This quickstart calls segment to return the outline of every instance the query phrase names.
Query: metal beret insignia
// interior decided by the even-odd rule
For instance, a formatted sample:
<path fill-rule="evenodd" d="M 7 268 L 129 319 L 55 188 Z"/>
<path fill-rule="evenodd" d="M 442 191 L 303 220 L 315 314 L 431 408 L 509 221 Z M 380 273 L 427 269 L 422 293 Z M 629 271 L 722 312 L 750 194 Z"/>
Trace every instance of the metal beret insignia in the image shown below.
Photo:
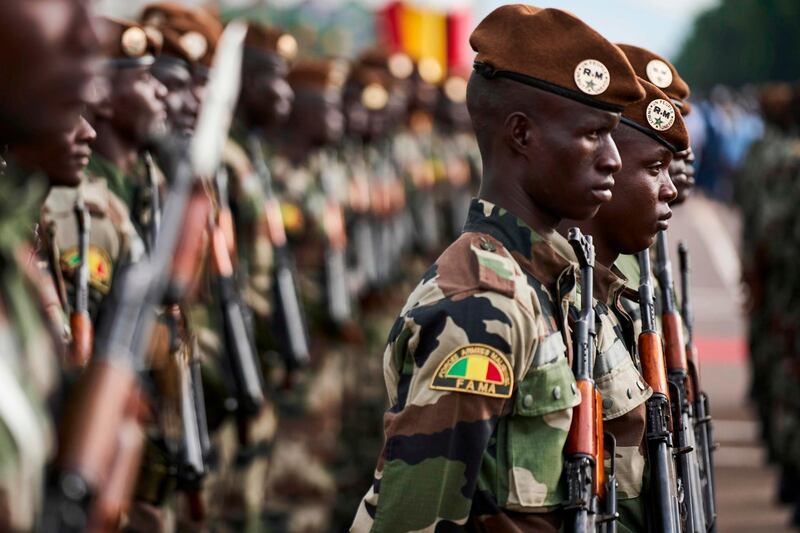
<path fill-rule="evenodd" d="M 371 83 L 364 88 L 362 92 L 361 99 L 362 104 L 369 110 L 379 110 L 385 108 L 388 102 L 388 94 L 385 88 L 379 84 L 375 83 Z"/>
<path fill-rule="evenodd" d="M 413 62 L 409 56 L 403 53 L 395 53 L 388 58 L 388 67 L 391 74 L 398 79 L 405 79 L 409 77 L 413 74 L 414 66 Z"/>
<path fill-rule="evenodd" d="M 430 84 L 436 84 L 440 82 L 443 76 L 443 69 L 438 60 L 432 57 L 422 57 L 418 63 L 418 71 L 421 79 Z"/>
<path fill-rule="evenodd" d="M 279 55 L 288 61 L 292 61 L 296 58 L 298 50 L 298 44 L 296 39 L 291 34 L 283 34 L 278 39 L 276 43 L 276 49 Z"/>
<path fill-rule="evenodd" d="M 672 126 L 675 120 L 676 112 L 671 103 L 663 99 L 655 99 L 649 103 L 646 109 L 646 117 L 649 125 L 654 129 L 660 131 L 666 131 Z"/>
<path fill-rule="evenodd" d="M 482 344 L 468 344 L 458 348 L 447 356 L 438 367 L 429 388 L 436 390 L 459 392 L 497 398 L 508 398 L 512 395 L 513 383 L 513 375 L 510 364 L 505 356 L 493 347 Z"/>
<path fill-rule="evenodd" d="M 444 93 L 450 100 L 456 103 L 462 103 L 466 101 L 467 85 L 467 81 L 459 77 L 449 77 L 444 85 Z"/>
<path fill-rule="evenodd" d="M 650 82 L 662 89 L 669 87 L 673 81 L 673 75 L 668 65 L 664 62 L 658 59 L 652 59 L 646 66 L 646 74 Z"/>
<path fill-rule="evenodd" d="M 180 45 L 187 54 L 193 61 L 197 61 L 205 55 L 208 49 L 208 43 L 206 38 L 200 33 L 193 30 L 182 35 L 179 40 Z"/>
<path fill-rule="evenodd" d="M 123 32 L 120 41 L 121 49 L 128 57 L 137 58 L 143 56 L 147 49 L 147 35 L 143 29 L 134 26 L 127 29 Z"/>
<path fill-rule="evenodd" d="M 610 84 L 610 74 L 608 69 L 602 62 L 592 59 L 587 59 L 580 62 L 575 69 L 574 74 L 574 81 L 578 88 L 583 92 L 590 95 L 599 95 L 606 91 Z"/>

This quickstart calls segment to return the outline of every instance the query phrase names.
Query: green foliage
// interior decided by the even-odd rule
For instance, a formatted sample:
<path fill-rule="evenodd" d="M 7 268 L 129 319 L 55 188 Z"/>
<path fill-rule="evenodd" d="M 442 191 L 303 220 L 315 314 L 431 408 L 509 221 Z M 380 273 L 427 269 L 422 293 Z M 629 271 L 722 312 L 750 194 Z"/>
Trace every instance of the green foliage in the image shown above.
<path fill-rule="evenodd" d="M 718 83 L 736 86 L 774 80 L 794 81 L 800 78 L 800 0 L 722 0 L 721 4 L 703 13 L 695 20 L 693 28 L 678 57 L 676 65 L 682 76 L 696 89 L 708 89 Z"/>

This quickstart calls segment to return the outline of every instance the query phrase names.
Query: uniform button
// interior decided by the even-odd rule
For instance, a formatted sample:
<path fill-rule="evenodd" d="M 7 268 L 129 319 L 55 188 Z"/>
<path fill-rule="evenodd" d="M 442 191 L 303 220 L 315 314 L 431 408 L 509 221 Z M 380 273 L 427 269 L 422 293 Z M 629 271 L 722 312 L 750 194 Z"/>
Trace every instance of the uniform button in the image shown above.
<path fill-rule="evenodd" d="M 602 405 L 604 409 L 610 409 L 613 405 L 613 401 L 610 399 L 603 399 Z"/>
<path fill-rule="evenodd" d="M 577 392 L 577 387 L 576 383 L 572 383 L 571 386 L 571 390 L 573 394 L 576 394 Z"/>
<path fill-rule="evenodd" d="M 561 398 L 561 390 L 560 386 L 555 386 L 552 391 L 553 398 L 557 400 Z"/>
<path fill-rule="evenodd" d="M 628 398 L 631 399 L 633 395 L 631 390 L 629 387 L 626 392 Z"/>
<path fill-rule="evenodd" d="M 640 381 L 637 381 L 636 384 L 638 388 L 642 391 L 644 391 L 646 388 L 644 384 Z"/>
<path fill-rule="evenodd" d="M 494 244 L 486 239 L 482 239 L 481 242 L 481 248 L 486 251 L 494 252 L 496 248 Z"/>
<path fill-rule="evenodd" d="M 532 407 L 534 403 L 533 396 L 529 394 L 528 394 L 524 396 L 523 401 L 523 405 L 528 408 Z"/>

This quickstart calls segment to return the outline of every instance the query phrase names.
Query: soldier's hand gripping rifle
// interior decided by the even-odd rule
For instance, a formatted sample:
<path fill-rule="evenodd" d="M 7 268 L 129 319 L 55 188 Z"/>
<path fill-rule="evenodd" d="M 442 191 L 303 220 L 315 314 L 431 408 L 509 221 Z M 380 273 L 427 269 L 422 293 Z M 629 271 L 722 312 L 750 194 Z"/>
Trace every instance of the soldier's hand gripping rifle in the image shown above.
<path fill-rule="evenodd" d="M 325 282 L 328 316 L 335 325 L 340 326 L 346 323 L 352 319 L 350 292 L 348 283 L 346 257 L 347 239 L 343 210 L 335 195 L 330 168 L 327 157 L 322 166 L 320 178 L 325 198 L 325 205 L 323 213 L 323 229 L 326 237 L 325 262 Z"/>
<path fill-rule="evenodd" d="M 656 329 L 653 286 L 651 282 L 649 249 L 637 253 L 640 269 L 639 299 L 641 312 L 642 330 L 638 339 L 638 352 L 644 379 L 654 392 L 646 403 L 646 431 L 648 458 L 650 469 L 650 484 L 653 530 L 665 533 L 677 533 L 681 530 L 679 520 L 678 498 L 672 453 L 671 412 L 667 376 L 661 339 Z"/>
<path fill-rule="evenodd" d="M 713 457 L 714 445 L 708 395 L 701 389 L 699 363 L 697 350 L 693 340 L 693 317 L 690 297 L 689 282 L 689 265 L 688 250 L 682 241 L 678 246 L 681 280 L 681 287 L 682 299 L 681 314 L 687 332 L 686 347 L 687 358 L 691 388 L 694 392 L 694 425 L 700 471 L 700 480 L 703 497 L 703 505 L 708 531 L 716 531 L 715 479 Z"/>
<path fill-rule="evenodd" d="M 79 241 L 79 252 L 80 264 L 75 273 L 75 299 L 70 318 L 71 340 L 69 349 L 70 365 L 81 368 L 86 366 L 91 356 L 93 340 L 93 326 L 88 310 L 90 218 L 80 190 L 74 209 L 77 222 Z"/>
<path fill-rule="evenodd" d="M 230 122 L 239 86 L 242 50 L 246 28 L 245 24 L 234 22 L 227 26 L 220 41 L 197 131 L 192 141 L 190 157 L 176 157 L 173 172 L 173 187 L 164 207 L 162 227 L 152 254 L 148 259 L 133 266 L 116 281 L 111 293 L 108 310 L 101 319 L 94 357 L 76 386 L 61 437 L 53 488 L 47 506 L 45 531 L 117 531 L 120 517 L 129 503 L 141 460 L 144 438 L 140 417 L 143 394 L 139 379 L 153 331 L 156 311 L 168 292 L 177 297 L 185 286 L 186 275 L 177 273 L 174 259 L 179 237 L 200 240 L 202 235 L 185 235 L 192 226 L 186 224 L 190 202 L 199 184 L 195 176 L 211 176 L 217 167 Z"/>
<path fill-rule="evenodd" d="M 593 378 L 595 345 L 595 318 L 593 296 L 594 249 L 591 236 L 584 236 L 577 227 L 569 230 L 568 240 L 576 254 L 581 270 L 581 308 L 579 318 L 574 322 L 573 339 L 574 350 L 573 369 L 582 402 L 574 408 L 572 421 L 565 448 L 565 465 L 568 496 L 566 507 L 565 531 L 571 533 L 583 533 L 599 531 L 615 531 L 616 509 L 616 483 L 613 466 L 607 478 L 604 465 L 604 440 L 602 410 L 602 399 Z M 610 436 L 612 466 L 614 461 L 614 439 Z"/>
<path fill-rule="evenodd" d="M 257 173 L 261 180 L 265 196 L 265 215 L 274 258 L 274 290 L 276 306 L 275 314 L 276 326 L 285 342 L 281 349 L 289 374 L 309 364 L 310 357 L 306 324 L 298 293 L 293 260 L 288 245 L 280 203 L 273 190 L 271 174 L 265 160 L 261 141 L 254 133 L 248 137 L 248 148 Z"/>
<path fill-rule="evenodd" d="M 705 516 L 703 509 L 698 462 L 695 447 L 693 412 L 694 392 L 689 377 L 689 370 L 680 317 L 676 306 L 671 264 L 668 253 L 667 235 L 662 231 L 657 234 L 656 249 L 656 274 L 660 287 L 661 317 L 668 384 L 670 388 L 673 423 L 673 431 L 677 468 L 678 495 L 681 512 L 681 521 L 686 532 L 698 533 L 706 531 Z"/>

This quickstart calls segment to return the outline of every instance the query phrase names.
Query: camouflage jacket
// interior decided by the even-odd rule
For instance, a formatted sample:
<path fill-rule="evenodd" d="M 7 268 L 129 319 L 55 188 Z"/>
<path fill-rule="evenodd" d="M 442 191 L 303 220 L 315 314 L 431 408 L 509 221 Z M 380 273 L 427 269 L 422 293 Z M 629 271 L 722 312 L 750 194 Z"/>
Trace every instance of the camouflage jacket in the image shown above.
<path fill-rule="evenodd" d="M 507 211 L 482 200 L 473 200 L 463 234 L 442 254 L 413 291 L 391 331 L 384 355 L 384 371 L 391 406 L 384 417 L 385 440 L 372 485 L 359 507 L 351 531 L 433 531 L 440 528 L 466 526 L 490 531 L 557 530 L 559 507 L 565 497 L 562 481 L 563 449 L 572 418 L 572 408 L 580 402 L 568 356 L 567 309 L 575 296 L 575 266 L 563 256 L 570 247 L 557 233 L 547 240 Z"/>
<path fill-rule="evenodd" d="M 74 301 L 74 282 L 76 270 L 80 264 L 79 249 L 79 232 L 74 208 L 79 195 L 83 196 L 90 220 L 89 239 L 89 308 L 92 318 L 96 319 L 99 306 L 110 290 L 115 271 L 124 265 L 136 262 L 144 255 L 144 245 L 134 227 L 127 207 L 108 187 L 104 178 L 85 178 L 80 187 L 52 187 L 41 210 L 40 225 L 51 271 L 62 298 L 67 298 L 68 303 Z M 69 311 L 69 303 L 64 308 Z"/>
<path fill-rule="evenodd" d="M 594 270 L 594 289 L 596 321 L 596 356 L 594 370 L 594 378 L 603 399 L 604 430 L 610 432 L 616 439 L 616 452 L 615 463 L 618 485 L 618 497 L 622 500 L 637 497 L 641 494 L 645 467 L 644 439 L 646 430 L 646 415 L 645 402 L 653 393 L 641 375 L 637 365 L 635 327 L 623 304 L 624 300 L 633 301 L 638 297 L 626 285 L 626 279 L 617 268 L 608 268 L 598 263 Z"/>
<path fill-rule="evenodd" d="M 0 391 L 0 521 L 0 531 L 26 531 L 35 529 L 37 520 L 43 510 L 45 467 L 54 449 L 54 428 L 48 405 L 56 391 L 59 376 L 57 350 L 61 347 L 45 316 L 39 289 L 43 284 L 35 255 L 27 242 L 33 234 L 36 212 L 46 187 L 43 177 L 25 175 L 10 164 L 1 179 L 0 196 Z"/>

